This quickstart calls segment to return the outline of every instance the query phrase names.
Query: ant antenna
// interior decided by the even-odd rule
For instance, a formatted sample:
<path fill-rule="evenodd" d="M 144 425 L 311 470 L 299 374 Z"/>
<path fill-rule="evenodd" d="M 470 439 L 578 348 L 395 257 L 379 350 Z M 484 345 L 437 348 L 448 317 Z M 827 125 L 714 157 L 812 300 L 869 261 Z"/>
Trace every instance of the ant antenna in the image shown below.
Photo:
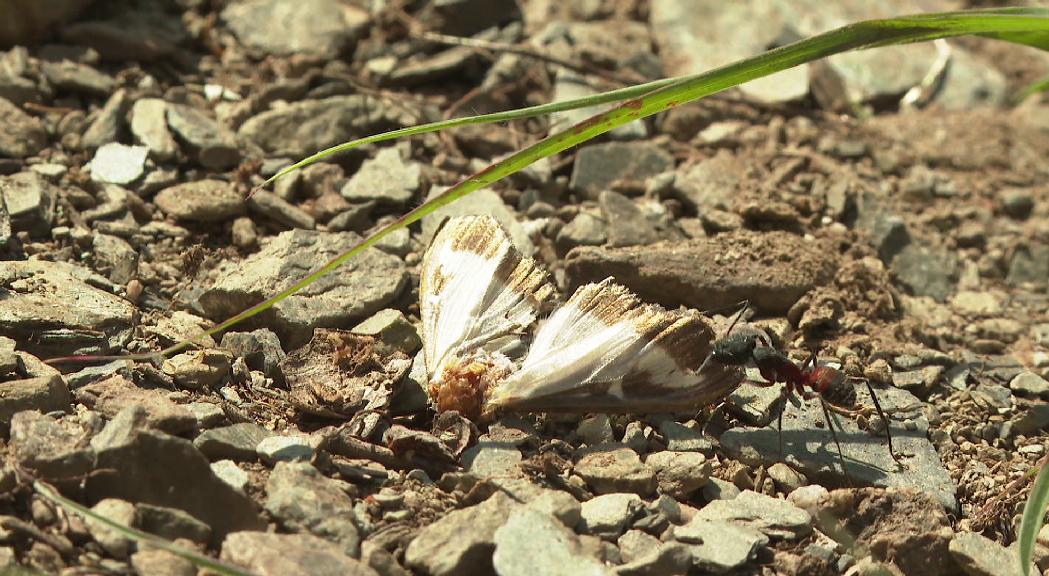
<path fill-rule="evenodd" d="M 739 311 L 736 315 L 725 334 L 726 336 L 730 334 L 735 325 L 737 324 L 744 314 L 749 308 L 749 299 L 746 299 L 738 303 L 742 305 Z"/>

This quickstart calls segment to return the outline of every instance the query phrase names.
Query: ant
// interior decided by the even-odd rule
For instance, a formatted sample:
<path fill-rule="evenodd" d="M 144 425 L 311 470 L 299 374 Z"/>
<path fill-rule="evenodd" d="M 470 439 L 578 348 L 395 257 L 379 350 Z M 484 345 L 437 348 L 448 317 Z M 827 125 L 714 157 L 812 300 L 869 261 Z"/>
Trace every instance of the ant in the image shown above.
<path fill-rule="evenodd" d="M 764 336 L 751 333 L 730 333 L 746 309 L 748 304 L 744 302 L 744 307 L 730 326 L 727 335 L 715 342 L 711 358 L 719 363 L 729 365 L 742 365 L 753 362 L 765 380 L 765 387 L 784 382 L 786 397 L 794 403 L 794 391 L 805 400 L 818 398 L 838 450 L 839 458 L 843 472 L 847 473 L 841 448 L 830 415 L 830 411 L 852 417 L 865 414 L 867 410 L 857 405 L 856 391 L 849 378 L 839 370 L 818 364 L 816 351 L 812 353 L 800 367 L 783 353 L 773 347 Z M 876 409 L 885 425 L 889 453 L 898 464 L 902 461 L 893 448 L 890 424 L 869 381 L 864 379 Z M 783 410 L 779 410 L 778 421 L 780 451 L 782 455 L 782 424 Z"/>

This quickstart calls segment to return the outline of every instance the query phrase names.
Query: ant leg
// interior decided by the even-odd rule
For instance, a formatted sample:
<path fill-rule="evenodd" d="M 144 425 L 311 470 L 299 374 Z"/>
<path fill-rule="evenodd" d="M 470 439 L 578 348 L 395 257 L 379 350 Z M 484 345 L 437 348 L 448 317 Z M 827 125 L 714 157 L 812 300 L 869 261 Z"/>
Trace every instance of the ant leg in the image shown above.
<path fill-rule="evenodd" d="M 830 412 L 827 407 L 827 403 L 820 397 L 820 404 L 823 410 L 827 424 L 838 451 L 839 459 L 843 474 L 849 487 L 853 486 L 852 480 L 847 470 L 843 456 L 843 452 L 832 421 Z"/>
<path fill-rule="evenodd" d="M 875 405 L 876 409 L 884 424 L 886 433 L 889 452 L 891 456 L 897 463 L 901 463 L 901 458 L 894 452 L 891 433 L 891 423 L 884 412 L 870 383 L 869 380 L 865 382 L 871 395 L 872 400 Z"/>

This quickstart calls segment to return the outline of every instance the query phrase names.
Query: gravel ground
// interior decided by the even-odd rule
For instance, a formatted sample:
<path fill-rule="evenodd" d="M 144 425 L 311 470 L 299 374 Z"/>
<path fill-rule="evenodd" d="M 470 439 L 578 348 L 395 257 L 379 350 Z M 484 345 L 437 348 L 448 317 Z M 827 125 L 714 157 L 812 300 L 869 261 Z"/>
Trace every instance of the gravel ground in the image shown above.
<path fill-rule="evenodd" d="M 47 574 L 197 574 L 189 562 L 71 513 L 31 490 L 35 478 L 104 516 L 262 575 L 784 574 L 1014 575 L 1016 532 L 1032 469 L 1045 457 L 1049 408 L 1049 100 L 1035 98 L 1014 106 L 1010 96 L 1049 70 L 1049 55 L 973 38 L 953 41 L 946 73 L 929 89 L 912 93 L 941 55 L 932 43 L 836 57 L 626 126 L 467 197 L 385 240 L 307 290 L 189 351 L 156 362 L 44 365 L 60 355 L 156 352 L 277 293 L 379 227 L 487 164 L 589 114 L 577 112 L 367 146 L 295 173 L 263 191 L 255 187 L 284 166 L 326 146 L 400 126 L 575 97 L 647 79 L 697 72 L 857 19 L 958 7 L 942 1 L 724 3 L 686 0 L 458 0 L 448 1 L 282 0 L 59 0 L 43 15 L 34 2 L 15 0 L 11 23 L 0 25 L 0 446 L 0 572 L 22 566 Z M 849 375 L 870 381 L 887 416 L 834 417 L 842 459 L 817 401 L 786 405 L 780 388 L 744 384 L 717 406 L 683 408 L 681 415 L 515 414 L 479 423 L 429 410 L 420 349 L 418 281 L 421 258 L 443 218 L 484 213 L 499 220 L 520 250 L 546 267 L 561 294 L 611 275 L 649 302 L 699 309 L 723 337 L 741 299 L 752 303 L 741 330 L 760 330 L 799 363 L 813 351 Z M 1049 575 L 1049 530 L 1034 554 L 1038 569 Z M 447 44 L 440 34 L 488 42 L 482 47 Z M 883 436 L 888 426 L 902 465 L 891 458 Z M 860 405 L 871 406 L 870 393 L 857 386 Z"/>

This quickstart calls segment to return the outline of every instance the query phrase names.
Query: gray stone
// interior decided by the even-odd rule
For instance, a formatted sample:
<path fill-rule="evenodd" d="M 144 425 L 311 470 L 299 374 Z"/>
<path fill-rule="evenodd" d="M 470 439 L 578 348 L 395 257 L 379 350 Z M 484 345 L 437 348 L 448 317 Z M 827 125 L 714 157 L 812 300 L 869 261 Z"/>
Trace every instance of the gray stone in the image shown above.
<path fill-rule="evenodd" d="M 404 315 L 400 310 L 386 308 L 380 311 L 353 327 L 351 331 L 356 334 L 361 334 L 375 337 L 383 346 L 387 346 L 411 356 L 415 354 L 422 346 L 421 339 L 416 328 Z"/>
<path fill-rule="evenodd" d="M 470 576 L 494 574 L 492 556 L 495 549 L 495 533 L 506 521 L 515 505 L 513 500 L 499 491 L 480 504 L 451 512 L 421 529 L 407 547 L 404 560 L 408 567 L 431 576 L 448 576 L 457 575 Z"/>
<path fill-rule="evenodd" d="M 131 109 L 130 129 L 136 143 L 146 147 L 154 159 L 161 161 L 173 160 L 179 152 L 179 148 L 168 127 L 166 116 L 166 102 L 158 98 L 143 98 L 135 102 Z"/>
<path fill-rule="evenodd" d="M 276 434 L 252 422 L 246 422 L 204 431 L 194 440 L 194 445 L 207 457 L 212 460 L 228 459 L 242 461 L 254 461 L 257 457 L 256 448 L 262 440 Z"/>
<path fill-rule="evenodd" d="M 738 497 L 741 491 L 736 485 L 729 481 L 714 477 L 710 477 L 708 481 L 702 488 L 701 492 L 705 500 L 710 501 L 722 499 L 729 500 Z"/>
<path fill-rule="evenodd" d="M 662 148 L 647 142 L 610 142 L 588 145 L 578 150 L 569 185 L 570 189 L 586 199 L 597 199 L 601 192 L 615 186 L 643 189 L 647 179 L 652 178 L 672 168 L 674 164 L 672 156 Z"/>
<path fill-rule="evenodd" d="M 1029 406 L 1026 412 L 1016 420 L 1011 421 L 1013 425 L 1013 431 L 1017 434 L 1029 435 L 1049 428 L 1049 404 L 1040 403 Z"/>
<path fill-rule="evenodd" d="M 108 99 L 105 104 L 88 127 L 81 138 L 81 146 L 88 150 L 97 148 L 105 144 L 117 141 L 127 112 L 131 104 L 127 91 L 123 89 L 118 89 Z"/>
<path fill-rule="evenodd" d="M 233 132 L 200 110 L 184 105 L 168 103 L 166 118 L 169 127 L 186 146 L 201 166 L 214 170 L 223 170 L 236 166 L 241 159 L 240 147 Z"/>
<path fill-rule="evenodd" d="M 524 507 L 541 512 L 546 515 L 550 515 L 561 521 L 567 527 L 576 527 L 581 519 L 581 503 L 569 494 L 558 490 L 542 489 L 538 494 L 527 499 Z M 527 482 L 531 486 L 535 486 L 531 482 Z"/>
<path fill-rule="evenodd" d="M 811 534 L 813 521 L 812 516 L 789 502 L 748 490 L 744 490 L 737 498 L 729 500 L 716 500 L 708 504 L 695 515 L 690 523 L 696 523 L 705 520 L 718 520 L 734 522 L 759 531 L 773 539 L 780 540 L 797 540 Z"/>
<path fill-rule="evenodd" d="M 57 420 L 32 410 L 17 412 L 10 420 L 10 437 L 9 446 L 15 461 L 19 466 L 45 481 L 66 481 L 76 479 L 89 472 L 93 464 L 94 456 L 89 447 L 91 432 L 82 426 L 67 419 Z"/>
<path fill-rule="evenodd" d="M 460 36 L 470 36 L 487 29 L 503 25 L 521 18 L 521 8 L 515 0 L 442 0 L 427 5 L 419 16 L 422 21 L 445 34 Z"/>
<path fill-rule="evenodd" d="M 726 405 L 731 411 L 749 425 L 760 426 L 766 426 L 775 418 L 785 401 L 780 386 L 761 386 L 750 382 L 752 377 L 758 381 L 763 380 L 756 370 L 748 369 L 748 378 L 728 396 Z M 751 374 L 752 370 L 756 374 Z"/>
<path fill-rule="evenodd" d="M 656 227 L 633 201 L 623 195 L 612 191 L 606 190 L 599 193 L 598 200 L 605 221 L 615 223 L 607 228 L 608 234 L 608 245 L 614 247 L 651 244 L 664 238 Z"/>
<path fill-rule="evenodd" d="M 1049 381 L 1033 372 L 1025 371 L 1013 378 L 1008 385 L 1010 389 L 1022 395 L 1038 397 L 1045 399 L 1049 396 Z"/>
<path fill-rule="evenodd" d="M 674 189 L 677 197 L 684 205 L 702 216 L 714 209 L 729 209 L 739 192 L 745 167 L 743 160 L 727 151 L 719 151 L 715 156 L 705 159 L 682 170 L 674 182 Z"/>
<path fill-rule="evenodd" d="M 522 473 L 519 466 L 523 459 L 521 452 L 510 443 L 486 441 L 482 440 L 462 453 L 462 462 L 467 471 L 482 478 L 519 475 Z"/>
<path fill-rule="evenodd" d="M 343 552 L 352 557 L 359 557 L 361 537 L 354 521 L 353 500 L 347 492 L 349 485 L 326 477 L 307 462 L 280 462 L 274 468 L 268 479 L 266 487 L 267 498 L 265 504 L 266 510 L 286 528 L 295 531 L 305 531 L 339 544 Z"/>
<path fill-rule="evenodd" d="M 110 555 L 119 559 L 126 559 L 133 546 L 133 542 L 128 536 L 98 520 L 89 517 L 85 519 L 85 525 L 94 540 Z M 112 498 L 108 498 L 100 501 L 91 508 L 96 514 L 123 526 L 132 526 L 135 518 L 135 506 L 128 501 Z"/>
<path fill-rule="evenodd" d="M 178 13 L 170 12 L 161 2 L 138 5 L 135 10 L 114 10 L 103 20 L 79 20 L 64 27 L 61 32 L 61 39 L 70 44 L 91 47 L 97 51 L 104 60 L 145 62 L 157 60 L 172 55 L 181 43 L 187 39 L 188 33 Z"/>
<path fill-rule="evenodd" d="M 163 346 L 170 346 L 187 339 L 193 339 L 195 344 L 203 347 L 212 348 L 217 346 L 215 340 L 209 335 L 202 334 L 210 327 L 210 323 L 205 319 L 185 311 L 177 310 L 168 315 L 157 319 L 155 326 L 145 328 L 151 335 L 156 336 Z"/>
<path fill-rule="evenodd" d="M 907 455 L 902 466 L 898 465 L 889 453 L 883 434 L 874 435 L 862 429 L 852 417 L 836 416 L 834 422 L 850 481 L 855 484 L 889 487 L 908 487 L 936 494 L 948 509 L 956 508 L 955 488 L 933 445 L 926 437 L 927 423 L 921 416 L 910 425 L 905 424 L 906 413 L 894 418 L 892 414 L 920 405 L 919 400 L 907 391 L 895 388 L 878 389 L 879 401 L 889 416 L 895 452 Z M 787 406 L 783 421 L 783 452 L 781 458 L 779 435 L 774 428 L 734 428 L 721 435 L 721 443 L 726 452 L 751 465 L 771 465 L 782 460 L 809 478 L 829 486 L 839 485 L 846 481 L 841 472 L 837 448 L 826 427 L 824 415 L 818 401 L 808 401 L 799 407 Z M 858 403 L 863 406 L 873 406 L 867 388 L 860 385 L 857 389 Z"/>
<path fill-rule="evenodd" d="M 256 576 L 380 576 L 374 570 L 363 563 L 345 554 L 338 545 L 308 534 L 279 534 L 246 531 L 230 534 L 222 544 L 221 559 L 244 567 Z"/>
<path fill-rule="evenodd" d="M 244 213 L 245 201 L 230 183 L 218 180 L 201 180 L 177 185 L 161 190 L 154 199 L 158 208 L 167 215 L 179 221 L 198 223 L 208 223 L 224 221 Z"/>
<path fill-rule="evenodd" d="M 76 390 L 76 399 L 107 418 L 113 418 L 128 406 L 134 406 L 142 410 L 145 416 L 145 425 L 150 428 L 176 435 L 191 433 L 196 427 L 196 419 L 186 406 L 177 404 L 167 397 L 167 391 L 158 389 L 145 389 L 137 386 L 121 374 L 110 377 L 92 382 Z"/>
<path fill-rule="evenodd" d="M 996 542 L 980 534 L 969 532 L 963 532 L 954 536 L 949 545 L 950 554 L 962 569 L 967 576 L 1013 576 L 1019 569 L 1015 567 L 1018 563 L 1015 551 L 1008 550 Z M 1038 568 L 1032 565 L 1029 573 L 1038 574 Z"/>
<path fill-rule="evenodd" d="M 674 76 L 700 73 L 764 52 L 788 35 L 788 28 L 780 7 L 774 3 L 740 3 L 727 6 L 717 2 L 682 2 L 675 0 L 655 0 L 650 9 L 649 22 L 667 74 Z M 750 96 L 767 101 L 787 101 L 800 99 L 808 93 L 808 67 L 804 65 L 744 84 L 740 88 Z"/>
<path fill-rule="evenodd" d="M 230 532 L 243 529 L 263 529 L 265 524 L 256 511 L 252 500 L 234 489 L 214 475 L 207 460 L 189 441 L 159 432 L 141 429 L 135 422 L 145 421 L 145 412 L 133 406 L 118 414 L 91 442 L 96 452 L 96 473 L 86 479 L 85 493 L 91 502 L 110 497 L 181 509 L 208 525 L 212 531 L 212 544 L 217 545 Z"/>
<path fill-rule="evenodd" d="M 1028 219 L 1035 206 L 1034 198 L 1030 189 L 1023 188 L 1008 188 L 1000 192 L 999 198 L 1003 212 L 1011 217 L 1020 220 Z"/>
<path fill-rule="evenodd" d="M 3 383 L 3 393 L 0 397 L 0 424 L 8 425 L 17 413 L 26 410 L 35 410 L 45 413 L 56 411 L 68 411 L 72 400 L 69 390 L 62 376 L 55 376 L 31 378 L 11 381 Z"/>
<path fill-rule="evenodd" d="M 282 301 L 245 324 L 249 325 L 262 323 L 275 331 L 286 345 L 292 348 L 305 344 L 311 338 L 314 327 L 346 327 L 377 312 L 395 299 L 408 282 L 404 264 L 400 259 L 374 249 L 369 249 L 347 262 L 335 273 L 327 275 L 300 292 Z M 200 296 L 200 304 L 212 318 L 226 318 L 288 287 L 310 272 L 357 244 L 361 238 L 354 233 L 323 233 L 301 230 L 293 230 L 280 234 L 259 252 L 239 262 L 223 265 L 218 276 L 220 280 Z"/>
<path fill-rule="evenodd" d="M 232 368 L 232 357 L 227 351 L 212 349 L 202 349 L 176 355 L 163 361 L 162 368 L 163 372 L 172 377 L 177 386 L 195 390 L 207 389 L 218 385 L 229 375 Z"/>
<path fill-rule="evenodd" d="M 723 520 L 695 518 L 686 525 L 674 528 L 673 535 L 676 540 L 689 544 L 695 567 L 716 573 L 723 573 L 738 569 L 749 562 L 754 561 L 759 551 L 769 543 L 769 537 L 754 528 Z"/>
<path fill-rule="evenodd" d="M 614 442 L 615 440 L 609 417 L 604 414 L 598 414 L 583 419 L 577 427 L 576 433 L 587 445 L 599 445 Z"/>
<path fill-rule="evenodd" d="M 256 190 L 246 198 L 246 204 L 251 211 L 263 217 L 273 221 L 285 227 L 312 230 L 316 225 L 314 218 L 300 208 L 282 199 L 275 194 L 264 190 Z"/>
<path fill-rule="evenodd" d="M 14 104 L 4 98 L 0 98 L 0 118 L 3 118 L 4 128 L 0 133 L 0 157 L 26 158 L 37 153 L 45 147 L 48 139 L 43 123 L 38 119 L 27 114 Z"/>
<path fill-rule="evenodd" d="M 373 159 L 366 160 L 358 171 L 352 175 L 341 191 L 342 196 L 352 203 L 357 204 L 374 201 L 381 207 L 392 208 L 402 208 L 414 201 L 420 189 L 421 166 L 414 162 L 405 162 L 396 148 L 388 147 L 380 150 Z"/>
<path fill-rule="evenodd" d="M 700 432 L 675 421 L 667 419 L 659 423 L 660 432 L 667 445 L 667 450 L 678 452 L 701 452 L 710 453 L 714 447 L 711 440 Z"/>
<path fill-rule="evenodd" d="M 889 263 L 910 244 L 912 240 L 905 222 L 902 217 L 890 211 L 883 205 L 887 202 L 881 197 L 870 193 L 859 195 L 857 203 L 857 216 L 855 224 L 855 228 L 865 233 L 870 243 L 875 249 L 883 262 Z"/>
<path fill-rule="evenodd" d="M 659 492 L 670 496 L 678 500 L 685 500 L 694 492 L 707 483 L 711 469 L 711 465 L 703 454 L 696 452 L 685 452 L 663 451 L 648 455 L 645 461 L 646 465 L 655 469 Z"/>
<path fill-rule="evenodd" d="M 354 5 L 342 3 L 335 0 L 315 0 L 301 5 L 289 4 L 280 0 L 248 0 L 228 5 L 222 12 L 222 19 L 241 42 L 250 48 L 266 53 L 279 55 L 308 54 L 332 58 L 351 50 L 359 38 L 368 31 L 369 13 Z"/>
<path fill-rule="evenodd" d="M 645 556 L 661 544 L 660 539 L 636 528 L 627 531 L 617 539 L 617 545 L 620 550 L 621 559 L 625 562 L 630 562 L 641 557 Z"/>
<path fill-rule="evenodd" d="M 238 130 L 239 136 L 256 144 L 272 156 L 303 157 L 344 142 L 381 131 L 388 125 L 385 116 L 385 106 L 373 98 L 362 95 L 350 95 L 298 102 L 284 107 L 263 112 L 247 120 Z"/>
<path fill-rule="evenodd" d="M 494 217 L 509 235 L 515 247 L 525 255 L 530 256 L 536 251 L 529 234 L 517 219 L 515 211 L 505 204 L 499 194 L 490 189 L 480 189 L 457 201 L 440 208 L 422 219 L 420 243 L 425 246 L 429 245 L 437 231 L 446 219 L 466 215 L 485 215 Z M 439 194 L 445 191 L 447 187 L 433 186 L 428 193 L 427 201 L 431 200 Z"/>
<path fill-rule="evenodd" d="M 1020 286 L 1026 284 L 1031 284 L 1044 287 L 1049 284 L 1049 244 L 1043 243 L 1035 243 L 1029 246 L 1021 246 L 1016 249 L 1011 258 L 1007 278 L 1008 283 L 1013 286 Z"/>
<path fill-rule="evenodd" d="M 630 492 L 644 496 L 652 494 L 657 486 L 655 470 L 641 462 L 637 453 L 630 449 L 616 444 L 608 444 L 592 447 L 582 451 L 574 467 L 574 472 L 584 479 L 599 494 Z"/>
<path fill-rule="evenodd" d="M 260 440 L 256 449 L 257 454 L 263 461 L 271 466 L 281 462 L 291 462 L 299 460 L 310 460 L 314 452 L 314 447 L 306 438 L 295 436 L 287 436 L 273 435 Z"/>
<path fill-rule="evenodd" d="M 505 524 L 497 530 L 494 537 L 495 549 L 492 560 L 495 571 L 499 576 L 523 576 L 535 574 L 554 575 L 610 575 L 611 571 L 599 560 L 587 554 L 575 533 L 553 517 L 527 508 L 519 508 L 510 514 Z"/>
<path fill-rule="evenodd" d="M 177 509 L 141 503 L 135 506 L 135 527 L 147 532 L 169 540 L 174 540 L 184 538 L 196 543 L 205 544 L 210 541 L 211 531 L 209 526 L 183 511 Z"/>
<path fill-rule="evenodd" d="M 751 305 L 771 314 L 786 312 L 809 290 L 830 280 L 835 269 L 835 251 L 822 241 L 805 239 L 797 235 L 774 231 L 761 233 L 741 230 L 678 242 L 667 242 L 641 247 L 608 248 L 581 247 L 572 251 L 564 261 L 569 292 L 586 282 L 598 282 L 611 275 L 646 301 L 673 307 L 680 305 L 701 309 L 736 306 L 742 300 L 749 300 Z M 732 254 L 731 266 L 725 259 L 727 254 Z"/>
<path fill-rule="evenodd" d="M 892 261 L 892 271 L 897 280 L 917 296 L 929 296 L 940 302 L 944 302 L 953 292 L 958 273 L 958 263 L 956 255 L 944 249 L 933 249 L 908 243 Z"/>
<path fill-rule="evenodd" d="M 115 142 L 101 145 L 96 151 L 91 162 L 91 176 L 93 181 L 122 185 L 129 184 L 139 179 L 144 174 L 148 148 L 141 146 L 129 146 Z"/>
<path fill-rule="evenodd" d="M 807 481 L 805 476 L 780 461 L 768 467 L 767 471 L 768 475 L 776 484 L 779 489 L 786 493 L 792 493 L 797 489 L 805 485 Z"/>
<path fill-rule="evenodd" d="M 138 269 L 139 255 L 126 240 L 112 235 L 96 233 L 93 238 L 92 247 L 95 267 L 99 272 L 104 273 L 114 284 L 125 285 L 133 278 L 137 276 Z"/>
<path fill-rule="evenodd" d="M 615 567 L 614 572 L 618 576 L 686 576 L 695 562 L 689 546 L 674 542 L 666 543 L 659 543 L 645 554 L 627 563 Z"/>
<path fill-rule="evenodd" d="M 599 495 L 581 504 L 581 519 L 577 528 L 581 531 L 611 540 L 618 538 L 625 530 L 630 522 L 644 512 L 644 503 L 637 494 L 616 493 Z"/>
<path fill-rule="evenodd" d="M 197 567 L 189 560 L 162 549 L 146 549 L 135 553 L 130 557 L 130 562 L 137 575 L 142 576 L 148 575 L 155 576 L 197 576 Z"/>
<path fill-rule="evenodd" d="M 59 190 L 43 177 L 33 172 L 20 172 L 10 176 L 0 177 L 0 193 L 9 218 L 11 230 L 15 232 L 24 231 L 34 236 L 50 236 Z"/>
<path fill-rule="evenodd" d="M 211 464 L 211 469 L 217 477 L 241 493 L 245 492 L 250 479 L 247 473 L 231 460 L 220 460 Z"/>
<path fill-rule="evenodd" d="M 227 332 L 222 336 L 221 347 L 244 359 L 249 368 L 263 372 L 266 376 L 284 381 L 279 365 L 285 360 L 286 355 L 276 334 L 267 329 L 259 329 L 249 332 Z"/>
<path fill-rule="evenodd" d="M 557 233 L 556 244 L 559 252 L 565 253 L 578 246 L 601 246 L 608 240 L 605 221 L 594 215 L 584 211 L 579 213 Z"/>

